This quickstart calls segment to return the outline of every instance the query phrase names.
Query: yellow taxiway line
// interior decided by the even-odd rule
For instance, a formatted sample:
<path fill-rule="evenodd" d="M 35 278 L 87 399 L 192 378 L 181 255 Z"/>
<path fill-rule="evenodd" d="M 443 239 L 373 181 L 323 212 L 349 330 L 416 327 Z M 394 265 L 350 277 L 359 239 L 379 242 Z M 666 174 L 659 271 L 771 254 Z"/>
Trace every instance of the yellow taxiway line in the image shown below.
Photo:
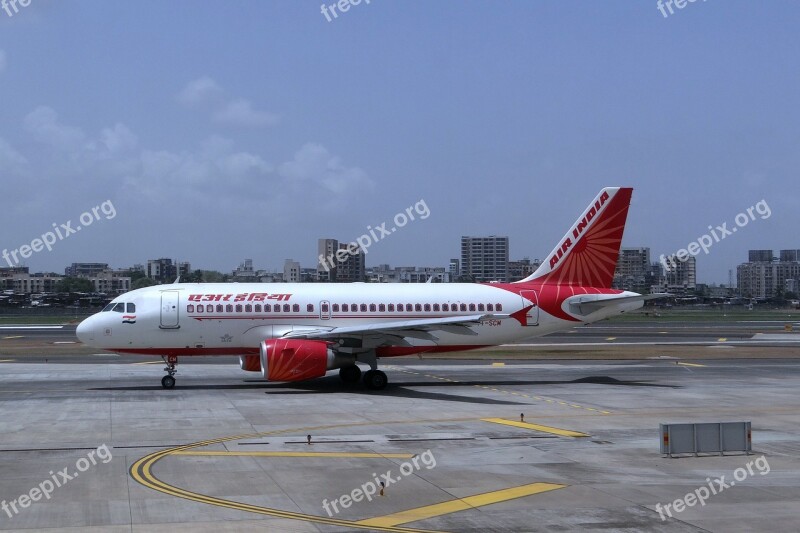
<path fill-rule="evenodd" d="M 487 422 L 511 426 L 526 429 L 534 430 L 561 436 L 574 437 L 588 437 L 591 435 L 575 431 L 524 422 L 515 421 L 499 418 L 485 418 L 481 421 Z"/>
<path fill-rule="evenodd" d="M 389 458 L 406 459 L 413 458 L 416 454 L 402 453 L 389 453 L 383 454 L 379 453 L 359 452 L 294 452 L 272 451 L 210 451 L 199 450 L 195 451 L 175 451 L 171 455 L 182 456 L 226 456 L 259 457 L 313 457 L 336 458 Z"/>
<path fill-rule="evenodd" d="M 456 512 L 511 500 L 566 487 L 566 485 L 539 482 L 530 484 L 484 493 L 408 510 L 379 517 L 358 521 L 358 525 L 363 525 L 382 528 L 393 527 L 404 524 L 432 518 Z"/>
<path fill-rule="evenodd" d="M 676 365 L 694 367 L 704 367 L 707 365 L 694 363 L 677 362 L 676 361 Z"/>

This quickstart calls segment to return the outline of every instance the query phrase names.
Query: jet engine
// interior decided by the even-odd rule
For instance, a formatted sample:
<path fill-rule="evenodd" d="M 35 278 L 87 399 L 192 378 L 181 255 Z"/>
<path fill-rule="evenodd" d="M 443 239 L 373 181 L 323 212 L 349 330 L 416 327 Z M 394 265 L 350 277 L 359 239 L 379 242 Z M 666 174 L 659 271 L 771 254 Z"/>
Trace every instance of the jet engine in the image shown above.
<path fill-rule="evenodd" d="M 329 348 L 329 343 L 324 341 L 291 339 L 267 339 L 260 344 L 260 366 L 263 377 L 269 381 L 297 381 L 321 377 L 329 370 L 355 364 L 355 356 L 338 353 Z"/>

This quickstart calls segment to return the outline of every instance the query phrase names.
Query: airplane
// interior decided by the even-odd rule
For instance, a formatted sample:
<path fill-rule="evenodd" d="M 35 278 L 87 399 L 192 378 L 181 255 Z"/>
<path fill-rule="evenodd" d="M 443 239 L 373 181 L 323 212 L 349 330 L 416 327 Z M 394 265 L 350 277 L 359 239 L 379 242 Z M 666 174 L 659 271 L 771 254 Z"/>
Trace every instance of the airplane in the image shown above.
<path fill-rule="evenodd" d="M 388 385 L 387 375 L 378 368 L 378 359 L 407 355 L 467 350 L 509 343 L 587 324 L 642 307 L 645 300 L 665 296 L 658 294 L 645 295 L 611 288 L 633 188 L 609 187 L 601 190 L 534 273 L 518 282 L 423 284 L 315 283 L 258 284 L 222 283 L 179 283 L 142 288 L 119 295 L 102 310 L 79 323 L 76 336 L 87 345 L 117 353 L 162 357 L 166 365 L 162 385 L 166 390 L 175 387 L 178 357 L 238 355 L 241 370 L 260 373 L 266 381 L 292 382 L 317 378 L 336 368 L 344 383 L 357 383 L 363 377 L 358 362 L 370 366 L 363 376 L 365 388 L 378 391 Z"/>

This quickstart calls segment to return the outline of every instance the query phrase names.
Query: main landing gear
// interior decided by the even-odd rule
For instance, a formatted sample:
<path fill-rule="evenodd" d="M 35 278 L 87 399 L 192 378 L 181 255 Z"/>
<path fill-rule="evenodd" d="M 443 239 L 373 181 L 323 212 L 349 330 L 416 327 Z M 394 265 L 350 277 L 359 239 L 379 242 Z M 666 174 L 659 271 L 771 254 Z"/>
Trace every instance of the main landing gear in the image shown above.
<path fill-rule="evenodd" d="M 366 387 L 373 390 L 381 390 L 385 388 L 388 383 L 388 379 L 385 373 L 379 370 L 368 370 L 364 375 L 363 380 Z"/>
<path fill-rule="evenodd" d="M 174 388 L 176 381 L 174 377 L 177 371 L 176 367 L 178 359 L 176 355 L 171 355 L 167 356 L 161 356 L 167 366 L 163 369 L 169 374 L 162 378 L 161 383 L 163 388 L 168 389 Z"/>
<path fill-rule="evenodd" d="M 377 369 L 377 358 L 374 351 L 363 353 L 358 355 L 359 361 L 370 365 L 370 369 L 363 374 L 363 382 L 366 388 L 373 390 L 382 390 L 388 385 L 388 379 L 385 373 Z M 353 384 L 358 382 L 362 377 L 362 373 L 359 367 L 355 364 L 344 366 L 339 369 L 339 374 L 342 381 L 347 384 Z"/>
<path fill-rule="evenodd" d="M 360 380 L 362 373 L 360 369 L 357 365 L 343 366 L 339 371 L 339 375 L 342 381 L 347 384 L 351 384 L 356 383 Z"/>
<path fill-rule="evenodd" d="M 385 373 L 379 370 L 369 370 L 363 374 L 363 380 L 364 384 L 368 389 L 377 390 L 383 390 L 387 385 L 388 379 Z M 352 384 L 356 383 L 361 379 L 362 375 L 360 368 L 356 365 L 352 365 L 340 368 L 339 375 L 342 381 L 347 384 Z"/>

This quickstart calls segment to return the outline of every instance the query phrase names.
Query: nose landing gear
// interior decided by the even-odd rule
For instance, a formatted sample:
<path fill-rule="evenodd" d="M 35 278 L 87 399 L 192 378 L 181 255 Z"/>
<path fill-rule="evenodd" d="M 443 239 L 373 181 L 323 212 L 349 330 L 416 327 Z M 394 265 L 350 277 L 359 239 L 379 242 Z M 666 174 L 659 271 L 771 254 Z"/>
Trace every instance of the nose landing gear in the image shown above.
<path fill-rule="evenodd" d="M 174 388 L 176 381 L 174 376 L 177 372 L 176 368 L 178 359 L 176 355 L 170 355 L 166 356 L 161 356 L 167 366 L 163 369 L 169 374 L 162 378 L 161 383 L 163 388 L 168 389 Z"/>

